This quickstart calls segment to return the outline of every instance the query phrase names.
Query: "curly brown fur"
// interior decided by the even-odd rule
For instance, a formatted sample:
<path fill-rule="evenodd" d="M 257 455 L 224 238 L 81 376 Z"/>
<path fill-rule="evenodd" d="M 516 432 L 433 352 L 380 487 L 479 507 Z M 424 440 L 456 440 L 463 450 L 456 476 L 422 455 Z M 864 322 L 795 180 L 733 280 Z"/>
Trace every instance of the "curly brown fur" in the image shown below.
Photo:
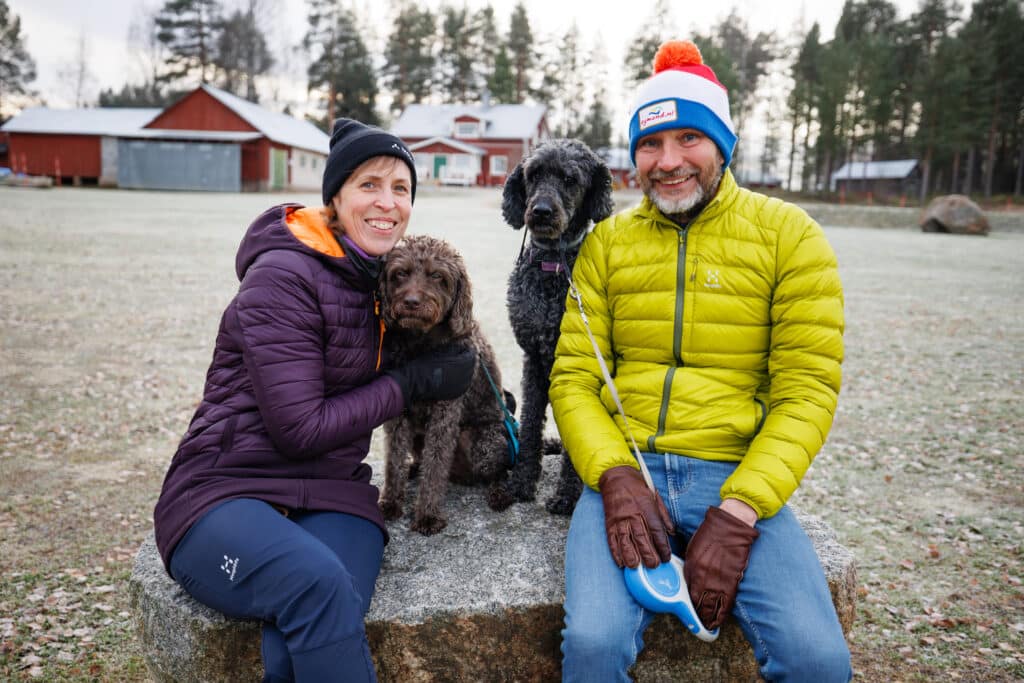
<path fill-rule="evenodd" d="M 521 454 L 507 480 L 493 486 L 489 494 L 489 504 L 494 509 L 503 509 L 517 501 L 533 500 L 541 470 L 541 457 L 546 448 L 543 438 L 548 400 L 549 379 L 568 287 L 567 268 L 571 269 L 590 224 L 608 217 L 612 213 L 611 175 L 605 163 L 580 141 L 561 139 L 543 143 L 517 165 L 504 184 L 502 210 L 505 221 L 515 229 L 528 228 L 528 241 L 508 281 L 507 304 L 511 326 L 524 355 L 522 381 Z M 555 494 L 545 503 L 551 513 L 570 514 L 583 487 L 564 450 L 562 454 L 561 470 Z"/>
<path fill-rule="evenodd" d="M 397 366 L 426 351 L 450 345 L 472 346 L 477 355 L 477 367 L 470 387 L 462 397 L 449 401 L 414 401 L 402 415 L 385 423 L 386 451 L 385 485 L 380 505 L 386 519 L 400 518 L 411 467 L 418 473 L 419 485 L 410 528 L 426 535 L 437 533 L 447 525 L 442 506 L 449 480 L 464 484 L 496 481 L 508 467 L 508 451 L 501 408 L 482 367 L 486 367 L 498 388 L 502 384 L 493 350 L 472 315 L 472 291 L 462 257 L 446 242 L 429 236 L 412 236 L 399 243 L 388 255 L 381 280 L 382 316 L 386 326 L 385 346 L 390 362 Z"/>

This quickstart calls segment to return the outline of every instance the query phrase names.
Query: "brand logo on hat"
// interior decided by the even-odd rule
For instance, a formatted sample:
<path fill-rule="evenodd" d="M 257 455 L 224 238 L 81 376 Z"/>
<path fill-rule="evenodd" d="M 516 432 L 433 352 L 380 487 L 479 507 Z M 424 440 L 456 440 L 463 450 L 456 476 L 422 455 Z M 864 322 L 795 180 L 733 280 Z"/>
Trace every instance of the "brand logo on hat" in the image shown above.
<path fill-rule="evenodd" d="M 646 106 L 638 111 L 638 119 L 639 129 L 642 131 L 650 127 L 664 123 L 676 121 L 678 117 L 675 100 L 666 100 Z"/>
<path fill-rule="evenodd" d="M 392 148 L 400 152 L 408 158 L 412 160 L 412 155 L 406 148 L 402 146 L 397 143 L 392 143 Z"/>

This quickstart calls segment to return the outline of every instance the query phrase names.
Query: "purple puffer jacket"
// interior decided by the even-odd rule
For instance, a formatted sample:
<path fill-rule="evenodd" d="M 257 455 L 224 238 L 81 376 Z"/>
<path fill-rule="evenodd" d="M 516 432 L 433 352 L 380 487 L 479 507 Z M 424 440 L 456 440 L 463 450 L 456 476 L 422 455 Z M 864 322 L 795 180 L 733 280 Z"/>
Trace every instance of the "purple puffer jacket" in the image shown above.
<path fill-rule="evenodd" d="M 202 400 L 171 463 L 154 514 L 156 544 L 167 567 L 174 547 L 194 522 L 214 506 L 231 498 L 250 497 L 288 508 L 342 511 L 373 521 L 387 534 L 378 506 L 378 489 L 370 484 L 371 468 L 362 462 L 368 453 L 372 430 L 403 411 L 402 393 L 396 381 L 379 373 L 382 328 L 375 307 L 375 279 L 358 269 L 330 234 L 318 210 L 282 204 L 259 216 L 244 235 L 235 262 L 241 286 L 222 316 Z"/>

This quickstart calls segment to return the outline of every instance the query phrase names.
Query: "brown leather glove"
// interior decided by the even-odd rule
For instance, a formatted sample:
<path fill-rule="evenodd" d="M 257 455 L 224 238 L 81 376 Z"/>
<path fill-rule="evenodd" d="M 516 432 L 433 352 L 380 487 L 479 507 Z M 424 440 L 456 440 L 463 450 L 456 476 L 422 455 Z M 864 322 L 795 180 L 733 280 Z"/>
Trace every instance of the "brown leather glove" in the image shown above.
<path fill-rule="evenodd" d="M 718 629 L 732 610 L 739 584 L 747 565 L 751 546 L 759 536 L 759 532 L 738 518 L 717 507 L 709 507 L 703 521 L 694 534 L 688 545 L 685 557 L 684 575 L 694 607 L 703 625 L 709 630 Z"/>
<path fill-rule="evenodd" d="M 674 528 L 667 510 L 659 496 L 647 486 L 641 473 L 631 466 L 617 466 L 605 471 L 600 478 L 599 485 L 604 505 L 606 531 L 609 548 L 614 560 L 619 567 L 637 567 L 641 561 L 650 569 L 670 559 L 672 553 L 667 535 L 674 534 Z"/>

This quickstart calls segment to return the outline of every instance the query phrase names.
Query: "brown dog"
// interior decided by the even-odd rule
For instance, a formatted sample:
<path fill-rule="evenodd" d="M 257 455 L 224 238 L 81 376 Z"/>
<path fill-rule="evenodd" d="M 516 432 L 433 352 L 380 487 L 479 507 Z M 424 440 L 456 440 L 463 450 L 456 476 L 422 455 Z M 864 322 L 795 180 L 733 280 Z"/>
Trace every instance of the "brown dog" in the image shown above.
<path fill-rule="evenodd" d="M 382 316 L 386 326 L 385 345 L 390 364 L 399 365 L 422 353 L 445 346 L 470 346 L 477 354 L 477 367 L 470 387 L 462 397 L 449 401 L 414 401 L 401 416 L 385 423 L 386 451 L 385 485 L 380 505 L 386 519 L 396 519 L 403 514 L 403 502 L 411 466 L 418 471 L 419 487 L 410 528 L 428 536 L 442 530 L 448 523 L 441 509 L 449 480 L 464 484 L 491 482 L 500 478 L 511 464 L 502 411 L 496 391 L 501 392 L 501 377 L 493 350 L 472 315 L 472 293 L 463 259 L 446 241 L 418 234 L 404 239 L 388 255 L 381 281 Z M 502 391 L 502 400 L 508 403 L 511 395 Z"/>

